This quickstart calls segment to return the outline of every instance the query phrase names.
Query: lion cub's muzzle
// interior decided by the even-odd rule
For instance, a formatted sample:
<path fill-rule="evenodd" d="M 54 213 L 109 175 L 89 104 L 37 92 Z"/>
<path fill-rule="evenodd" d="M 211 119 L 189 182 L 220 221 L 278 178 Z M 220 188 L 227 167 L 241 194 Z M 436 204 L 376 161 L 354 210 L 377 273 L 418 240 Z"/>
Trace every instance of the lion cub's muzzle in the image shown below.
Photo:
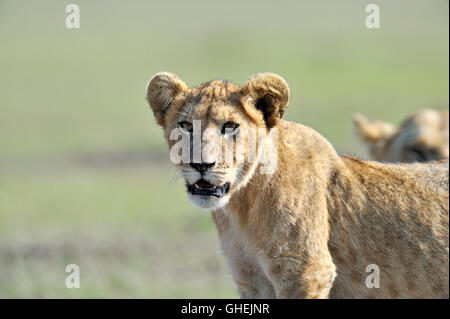
<path fill-rule="evenodd" d="M 189 192 L 193 195 L 213 196 L 219 198 L 223 197 L 229 190 L 230 186 L 230 183 L 226 183 L 222 186 L 216 185 L 211 184 L 202 178 L 193 184 L 188 184 L 187 186 L 188 192 Z"/>

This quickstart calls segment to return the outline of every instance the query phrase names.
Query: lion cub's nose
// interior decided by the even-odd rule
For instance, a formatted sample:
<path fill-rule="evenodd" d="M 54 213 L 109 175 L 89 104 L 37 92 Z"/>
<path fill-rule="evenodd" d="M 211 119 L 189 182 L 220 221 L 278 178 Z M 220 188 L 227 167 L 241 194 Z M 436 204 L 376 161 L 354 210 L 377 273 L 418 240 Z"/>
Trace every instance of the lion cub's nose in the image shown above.
<path fill-rule="evenodd" d="M 215 165 L 215 162 L 211 163 L 190 163 L 190 166 L 199 172 L 202 173 L 204 172 Z"/>

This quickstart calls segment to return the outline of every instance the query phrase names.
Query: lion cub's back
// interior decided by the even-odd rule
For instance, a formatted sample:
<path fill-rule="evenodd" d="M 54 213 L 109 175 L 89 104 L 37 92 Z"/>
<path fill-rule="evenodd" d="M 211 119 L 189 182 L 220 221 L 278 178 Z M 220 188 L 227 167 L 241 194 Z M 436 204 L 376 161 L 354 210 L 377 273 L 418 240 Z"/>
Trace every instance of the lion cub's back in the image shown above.
<path fill-rule="evenodd" d="M 448 164 L 442 163 L 428 164 L 397 165 L 363 161 L 349 157 L 342 157 L 346 168 L 336 173 L 334 184 L 330 188 L 330 218 L 330 239 L 329 246 L 338 274 L 331 293 L 331 297 L 342 298 L 448 298 L 449 249 L 448 234 L 448 192 L 441 187 L 443 180 L 448 179 L 443 172 L 448 172 Z M 368 275 L 366 268 L 370 264 L 378 265 L 380 273 L 380 288 L 367 288 L 365 282 Z"/>

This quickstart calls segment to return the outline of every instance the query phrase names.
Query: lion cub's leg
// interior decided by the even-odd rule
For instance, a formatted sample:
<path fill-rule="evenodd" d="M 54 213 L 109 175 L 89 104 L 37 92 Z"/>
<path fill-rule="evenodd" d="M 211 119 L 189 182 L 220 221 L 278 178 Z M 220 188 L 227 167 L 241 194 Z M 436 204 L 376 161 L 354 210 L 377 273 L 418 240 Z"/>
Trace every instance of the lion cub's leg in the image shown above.
<path fill-rule="evenodd" d="M 245 299 L 268 298 L 276 298 L 274 287 L 256 263 L 252 260 L 242 255 L 239 258 L 235 253 L 235 258 L 229 258 L 227 255 L 228 262 L 231 267 L 234 280 L 237 286 L 238 292 L 241 298 Z"/>
<path fill-rule="evenodd" d="M 229 218 L 223 213 L 219 212 L 214 212 L 213 217 L 218 230 L 223 252 L 231 269 L 232 275 L 237 287 L 238 292 L 241 298 L 247 299 L 266 298 L 276 298 L 274 287 L 265 275 L 263 271 L 254 258 L 246 251 L 244 244 L 240 240 L 238 234 L 233 233 L 233 229 L 231 227 Z"/>
<path fill-rule="evenodd" d="M 267 244 L 262 248 L 265 253 L 260 262 L 267 276 L 272 282 L 275 288 L 277 298 L 327 298 L 336 276 L 336 268 L 328 248 L 328 225 L 326 215 L 322 206 L 316 206 L 310 205 L 307 209 L 303 209 L 301 217 L 293 220 L 280 218 L 277 224 L 273 226 L 269 237 L 263 241 Z"/>
<path fill-rule="evenodd" d="M 280 257 L 269 261 L 268 270 L 268 275 L 272 281 L 276 291 L 276 298 L 288 298 L 292 299 L 296 298 L 319 299 L 328 298 L 330 290 L 333 284 L 336 274 L 336 268 L 328 254 L 320 258 L 314 258 L 317 259 L 304 262 L 300 262 L 290 257 Z"/>

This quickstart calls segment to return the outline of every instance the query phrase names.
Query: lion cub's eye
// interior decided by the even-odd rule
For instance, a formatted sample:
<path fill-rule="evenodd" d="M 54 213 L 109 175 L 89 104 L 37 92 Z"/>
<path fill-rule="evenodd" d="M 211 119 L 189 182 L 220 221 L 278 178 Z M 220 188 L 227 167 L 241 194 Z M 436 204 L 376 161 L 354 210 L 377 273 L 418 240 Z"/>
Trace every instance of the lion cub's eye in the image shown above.
<path fill-rule="evenodd" d="M 222 134 L 233 133 L 234 133 L 239 126 L 239 124 L 232 122 L 228 122 L 224 124 L 221 131 Z"/>
<path fill-rule="evenodd" d="M 193 129 L 192 123 L 184 121 L 181 122 L 180 123 L 179 121 L 178 126 L 181 128 L 191 133 L 192 133 Z"/>

